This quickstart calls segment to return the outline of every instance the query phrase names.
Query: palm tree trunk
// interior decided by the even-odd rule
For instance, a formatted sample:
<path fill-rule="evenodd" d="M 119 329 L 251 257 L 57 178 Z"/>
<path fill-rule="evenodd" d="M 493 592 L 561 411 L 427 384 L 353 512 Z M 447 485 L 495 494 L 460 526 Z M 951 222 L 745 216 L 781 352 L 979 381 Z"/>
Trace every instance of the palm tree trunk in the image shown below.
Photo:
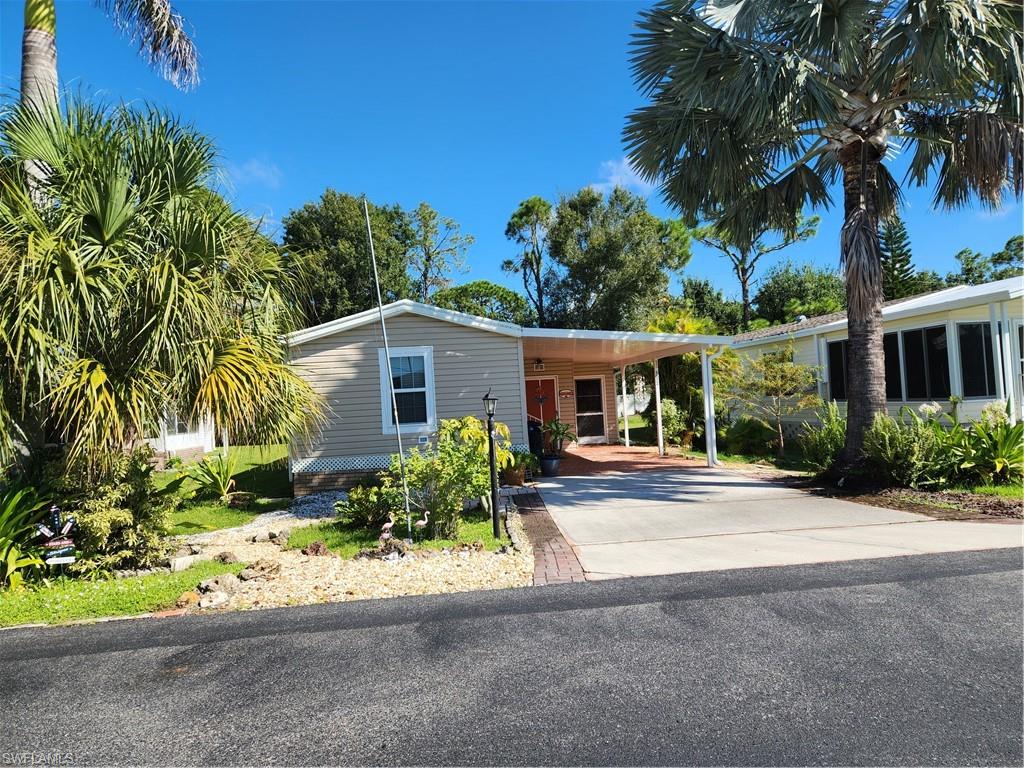
<path fill-rule="evenodd" d="M 55 36 L 56 28 L 56 14 L 54 0 L 25 0 L 20 99 L 22 107 L 41 114 L 55 108 L 58 102 L 58 77 Z M 45 169 L 36 161 L 30 160 L 24 163 L 29 189 L 35 198 L 37 190 L 46 177 Z"/>
<path fill-rule="evenodd" d="M 737 266 L 737 274 L 741 287 L 742 311 L 742 325 L 740 330 L 744 332 L 749 330 L 751 315 L 749 288 L 750 274 Z"/>
<path fill-rule="evenodd" d="M 21 82 L 21 104 L 40 112 L 57 104 L 58 79 L 55 36 L 56 28 L 56 16 L 54 0 L 25 0 Z"/>
<path fill-rule="evenodd" d="M 877 211 L 877 170 L 881 158 L 876 148 L 867 141 L 844 148 L 839 155 L 843 170 L 845 220 L 841 237 L 842 258 L 845 270 L 848 310 L 847 394 L 848 398 L 846 439 L 840 462 L 848 467 L 862 461 L 864 436 L 877 414 L 885 413 L 886 407 L 883 344 L 882 305 L 883 301 Z"/>

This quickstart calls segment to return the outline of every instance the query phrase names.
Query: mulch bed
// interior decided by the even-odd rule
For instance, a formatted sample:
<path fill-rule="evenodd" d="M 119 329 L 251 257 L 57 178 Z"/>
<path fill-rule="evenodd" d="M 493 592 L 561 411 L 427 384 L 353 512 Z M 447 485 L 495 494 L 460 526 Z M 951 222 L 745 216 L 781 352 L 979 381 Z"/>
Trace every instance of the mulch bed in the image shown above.
<path fill-rule="evenodd" d="M 849 496 L 849 500 L 885 507 L 920 513 L 943 520 L 965 520 L 1024 519 L 1024 501 L 963 491 L 935 491 L 889 488 L 872 493 L 860 493 Z"/>

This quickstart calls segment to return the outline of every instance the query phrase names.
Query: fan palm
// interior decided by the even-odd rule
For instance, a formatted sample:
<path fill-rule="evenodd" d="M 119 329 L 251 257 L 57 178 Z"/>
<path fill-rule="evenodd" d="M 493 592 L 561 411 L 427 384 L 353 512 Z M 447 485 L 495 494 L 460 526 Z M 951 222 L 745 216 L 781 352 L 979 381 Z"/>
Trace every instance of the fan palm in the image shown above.
<path fill-rule="evenodd" d="M 106 11 L 117 27 L 132 37 L 138 44 L 140 53 L 169 80 L 177 86 L 191 86 L 198 81 L 198 61 L 195 47 L 185 31 L 183 18 L 172 10 L 170 0 L 96 0 L 96 4 Z M 21 87 L 22 103 L 40 110 L 57 103 L 58 81 L 56 46 L 56 13 L 55 0 L 25 0 Z"/>
<path fill-rule="evenodd" d="M 286 272 L 277 249 L 213 190 L 215 149 L 206 138 L 159 110 L 122 107 L 106 109 L 73 100 L 65 113 L 17 106 L 0 119 L 0 387 L 0 433 L 6 436 L 7 459 L 15 440 L 30 447 L 56 437 L 67 445 L 71 458 L 93 464 L 133 445 L 152 431 L 168 409 L 175 408 L 197 418 L 212 415 L 218 428 L 245 433 L 265 442 L 278 442 L 313 426 L 320 399 L 288 365 L 279 335 L 294 325 L 290 310 L 295 280 Z M 43 167 L 42 181 L 31 181 L 24 166 L 31 161 Z"/>
<path fill-rule="evenodd" d="M 984 206 L 999 207 L 1009 186 L 1019 198 L 1023 181 L 1024 137 L 1022 130 L 1022 4 L 1016 0 L 835 0 L 816 2 L 781 0 L 669 0 L 642 14 L 633 63 L 635 80 L 650 102 L 629 116 L 625 134 L 632 164 L 649 179 L 660 179 L 663 195 L 686 215 L 714 220 L 740 242 L 750 242 L 760 227 L 793 231 L 803 208 L 830 205 L 829 185 L 842 183 L 844 219 L 840 244 L 848 297 L 849 337 L 848 427 L 843 461 L 859 461 L 864 431 L 885 407 L 881 312 L 882 295 L 878 224 L 898 207 L 901 186 L 886 167 L 898 145 L 910 155 L 906 182 L 917 185 L 935 184 L 935 205 L 954 209 L 977 197 Z"/>

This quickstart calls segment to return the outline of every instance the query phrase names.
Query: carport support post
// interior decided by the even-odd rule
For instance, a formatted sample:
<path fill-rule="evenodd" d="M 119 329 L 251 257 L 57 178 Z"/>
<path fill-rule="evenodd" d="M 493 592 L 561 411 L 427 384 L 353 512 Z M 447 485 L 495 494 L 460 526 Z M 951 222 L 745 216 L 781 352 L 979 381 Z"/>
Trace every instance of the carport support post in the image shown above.
<path fill-rule="evenodd" d="M 624 425 L 624 430 L 625 446 L 630 448 L 629 421 L 629 414 L 627 408 L 627 390 L 626 386 L 627 366 L 623 364 L 620 369 L 622 398 L 622 406 Z"/>
<path fill-rule="evenodd" d="M 656 432 L 658 452 L 661 456 L 665 456 L 662 420 L 662 410 L 658 359 L 652 360 L 653 370 L 654 388 L 656 411 Z"/>
<path fill-rule="evenodd" d="M 709 357 L 706 348 L 701 348 L 702 385 L 704 398 L 705 431 L 707 464 L 711 468 L 717 465 L 717 440 L 714 407 L 713 381 L 711 361 L 716 355 Z"/>

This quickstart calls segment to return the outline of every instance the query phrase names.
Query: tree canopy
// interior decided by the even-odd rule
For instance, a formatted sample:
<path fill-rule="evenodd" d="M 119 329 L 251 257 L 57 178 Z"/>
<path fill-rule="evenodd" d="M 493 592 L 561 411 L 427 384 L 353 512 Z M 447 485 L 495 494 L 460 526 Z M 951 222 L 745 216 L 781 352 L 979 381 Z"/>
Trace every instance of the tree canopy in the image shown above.
<path fill-rule="evenodd" d="M 451 274 L 466 271 L 465 254 L 474 241 L 473 236 L 462 234 L 459 224 L 453 219 L 441 215 L 427 203 L 421 202 L 409 216 L 411 224 L 411 236 L 408 243 L 408 260 L 416 298 L 426 304 L 434 292 L 449 287 L 452 283 Z"/>
<path fill-rule="evenodd" d="M 551 266 L 545 263 L 548 251 L 547 233 L 552 220 L 552 205 L 540 196 L 533 196 L 521 202 L 506 224 L 505 237 L 523 247 L 521 253 L 514 259 L 506 259 L 501 266 L 504 271 L 521 275 L 525 293 L 535 312 L 539 328 L 547 325 L 545 299 L 545 281 L 551 281 Z"/>
<path fill-rule="evenodd" d="M 533 309 L 523 296 L 510 289 L 486 280 L 478 280 L 436 291 L 431 298 L 431 303 L 439 307 L 524 326 L 534 326 L 536 319 Z"/>
<path fill-rule="evenodd" d="M 660 220 L 648 212 L 645 199 L 617 187 L 606 197 L 592 188 L 584 188 L 572 196 L 564 197 L 557 205 L 548 235 L 551 258 L 557 266 L 557 282 L 553 282 L 550 292 L 549 319 L 553 324 L 573 328 L 596 328 L 622 330 L 642 328 L 658 309 L 668 290 L 668 271 L 682 269 L 690 258 L 688 238 L 683 227 Z"/>
<path fill-rule="evenodd" d="M 903 221 L 897 214 L 893 214 L 882 225 L 880 236 L 883 296 L 887 301 L 913 295 L 919 291 L 916 271 L 913 264 L 909 236 Z"/>
<path fill-rule="evenodd" d="M 283 220 L 283 245 L 290 259 L 306 264 L 304 290 L 298 299 L 309 324 L 317 324 L 371 308 L 376 302 L 362 198 L 328 188 L 319 199 L 289 213 Z M 408 272 L 408 253 L 413 238 L 412 225 L 406 213 L 398 205 L 384 206 L 370 204 L 369 211 L 384 302 L 413 297 L 413 287 Z"/>
<path fill-rule="evenodd" d="M 809 317 L 842 310 L 845 306 L 845 288 L 841 276 L 834 271 L 819 269 L 808 264 L 800 265 L 787 261 L 772 268 L 761 282 L 753 301 L 758 316 L 773 324 L 793 322 L 801 313 Z"/>

